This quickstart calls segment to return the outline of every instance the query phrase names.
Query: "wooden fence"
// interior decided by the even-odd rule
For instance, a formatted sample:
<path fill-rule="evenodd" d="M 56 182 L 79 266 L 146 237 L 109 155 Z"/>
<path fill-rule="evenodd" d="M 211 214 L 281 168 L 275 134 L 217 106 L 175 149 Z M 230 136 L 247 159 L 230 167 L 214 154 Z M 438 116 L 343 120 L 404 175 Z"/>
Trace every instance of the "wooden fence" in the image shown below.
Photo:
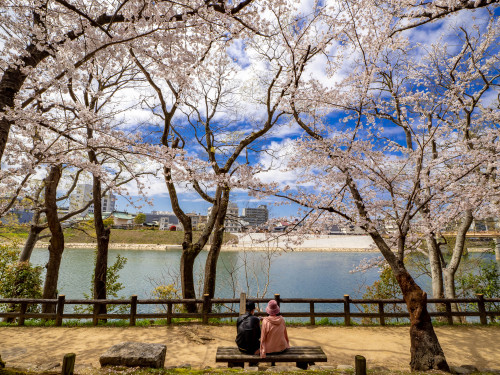
<path fill-rule="evenodd" d="M 59 295 L 57 299 L 0 299 L 0 305 L 17 306 L 16 311 L 0 312 L 0 318 L 17 319 L 18 325 L 23 326 L 26 319 L 40 319 L 55 320 L 55 326 L 61 326 L 63 319 L 91 319 L 96 326 L 99 320 L 108 319 L 116 319 L 129 320 L 129 325 L 134 327 L 137 319 L 166 319 L 167 324 L 171 324 L 173 318 L 188 318 L 199 319 L 206 325 L 210 318 L 234 318 L 245 312 L 245 304 L 247 300 L 257 303 L 267 304 L 270 298 L 247 298 L 243 292 L 239 299 L 223 298 L 210 299 L 208 295 L 204 295 L 202 299 L 139 299 L 134 295 L 128 300 L 100 300 L 66 299 L 64 295 Z M 386 324 L 386 319 L 401 318 L 409 318 L 409 314 L 405 312 L 387 312 L 384 306 L 405 304 L 402 299 L 352 299 L 347 295 L 340 299 L 282 298 L 278 293 L 274 297 L 282 309 L 282 317 L 288 317 L 309 318 L 310 324 L 314 325 L 317 318 L 343 318 L 345 326 L 351 326 L 353 318 L 376 318 L 382 326 Z M 428 299 L 428 306 L 433 304 L 440 307 L 429 311 L 431 317 L 440 317 L 449 324 L 453 324 L 453 317 L 479 317 L 480 324 L 487 324 L 487 317 L 493 322 L 500 314 L 500 309 L 493 311 L 487 311 L 487 303 L 500 303 L 500 298 L 484 298 L 483 294 L 478 294 L 477 298 L 437 299 Z M 129 313 L 116 313 L 98 314 L 98 305 L 130 305 Z M 55 313 L 28 312 L 28 305 L 48 304 L 56 305 Z M 93 305 L 93 313 L 82 313 L 64 312 L 66 305 Z M 194 313 L 174 312 L 174 306 L 187 303 L 197 303 L 199 312 Z M 137 313 L 137 305 L 158 305 L 166 308 L 166 312 L 144 313 Z M 284 304 L 304 304 L 309 306 L 308 311 L 298 312 L 288 312 Z M 342 311 L 317 311 L 315 306 L 319 304 L 323 305 L 340 305 Z M 454 303 L 475 307 L 477 311 L 451 311 Z M 238 307 L 227 312 L 214 312 L 212 307 L 229 304 Z M 377 312 L 362 312 L 358 305 L 364 306 L 375 305 Z M 266 315 L 262 311 L 255 315 Z M 357 312 L 351 307 L 359 307 Z"/>

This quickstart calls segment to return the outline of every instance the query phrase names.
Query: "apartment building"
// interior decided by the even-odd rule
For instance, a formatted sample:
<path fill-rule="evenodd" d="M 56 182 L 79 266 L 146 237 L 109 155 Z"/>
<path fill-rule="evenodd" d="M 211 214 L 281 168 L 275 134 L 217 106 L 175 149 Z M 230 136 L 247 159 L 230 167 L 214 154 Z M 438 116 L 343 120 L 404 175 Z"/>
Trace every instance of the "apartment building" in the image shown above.
<path fill-rule="evenodd" d="M 237 204 L 229 201 L 226 216 L 224 224 L 226 232 L 241 232 L 242 228 L 242 224 L 239 218 L 239 209 Z M 207 216 L 210 217 L 211 212 L 213 208 L 209 206 Z"/>
<path fill-rule="evenodd" d="M 70 196 L 70 200 L 69 211 L 72 212 L 76 211 L 84 207 L 87 203 L 93 199 L 93 186 L 90 184 L 78 184 L 74 191 Z M 113 212 L 115 208 L 116 197 L 110 191 L 101 199 L 102 209 L 103 212 Z M 81 213 L 78 215 L 83 217 L 89 214 L 94 214 L 94 208 L 93 204 Z"/>
<path fill-rule="evenodd" d="M 241 219 L 248 223 L 248 225 L 253 227 L 263 225 L 268 221 L 269 217 L 269 213 L 266 205 L 260 205 L 256 208 L 243 208 L 242 211 Z"/>

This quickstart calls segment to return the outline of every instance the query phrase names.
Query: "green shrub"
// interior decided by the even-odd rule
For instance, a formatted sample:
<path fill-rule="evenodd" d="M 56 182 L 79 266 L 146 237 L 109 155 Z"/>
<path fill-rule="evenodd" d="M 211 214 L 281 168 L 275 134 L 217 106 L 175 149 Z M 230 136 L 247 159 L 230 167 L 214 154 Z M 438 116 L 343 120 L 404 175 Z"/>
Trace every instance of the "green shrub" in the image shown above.
<path fill-rule="evenodd" d="M 43 268 L 40 266 L 34 267 L 28 262 L 21 263 L 17 261 L 20 252 L 16 242 L 9 245 L 0 245 L 0 297 L 5 298 L 42 298 L 42 279 L 41 275 Z M 16 311 L 19 307 L 18 305 L 0 306 L 2 310 Z M 32 312 L 38 311 L 39 305 L 30 305 L 27 311 Z"/>
<path fill-rule="evenodd" d="M 175 284 L 168 284 L 166 285 L 160 285 L 154 288 L 152 292 L 153 298 L 160 299 L 181 299 L 180 291 L 175 287 Z M 186 311 L 183 305 L 173 305 L 172 312 L 186 312 Z M 162 306 L 156 309 L 161 312 L 167 312 L 167 305 L 160 305 Z"/>
<path fill-rule="evenodd" d="M 398 299 L 402 298 L 401 290 L 390 266 L 387 265 L 383 267 L 378 280 L 371 285 L 366 287 L 366 292 L 362 295 L 363 299 Z M 384 311 L 391 313 L 401 313 L 405 312 L 405 304 L 384 304 Z M 362 307 L 365 313 L 378 313 L 378 304 L 363 304 Z M 363 318 L 362 323 L 365 324 L 369 324 L 373 323 L 373 318 Z M 386 322 L 390 322 L 394 319 L 386 319 Z M 399 322 L 399 318 L 395 318 L 395 322 Z"/>

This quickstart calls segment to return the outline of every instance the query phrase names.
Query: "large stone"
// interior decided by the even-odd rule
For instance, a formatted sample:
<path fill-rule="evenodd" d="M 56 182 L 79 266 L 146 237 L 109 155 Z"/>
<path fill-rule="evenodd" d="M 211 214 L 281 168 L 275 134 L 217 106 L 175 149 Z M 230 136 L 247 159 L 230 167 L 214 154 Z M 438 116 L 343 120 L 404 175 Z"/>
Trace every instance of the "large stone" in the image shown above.
<path fill-rule="evenodd" d="M 141 367 L 162 368 L 164 365 L 167 346 L 162 344 L 157 344 L 133 342 L 124 342 L 113 346 L 106 351 L 100 358 L 100 362 L 101 366 L 111 365 L 114 366 Z"/>

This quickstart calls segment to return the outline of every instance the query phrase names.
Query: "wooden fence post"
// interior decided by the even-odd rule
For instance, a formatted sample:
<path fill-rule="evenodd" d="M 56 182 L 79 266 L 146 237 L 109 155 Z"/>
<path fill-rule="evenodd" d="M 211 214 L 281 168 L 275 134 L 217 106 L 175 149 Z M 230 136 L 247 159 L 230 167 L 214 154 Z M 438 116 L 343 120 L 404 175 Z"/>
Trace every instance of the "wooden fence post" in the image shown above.
<path fill-rule="evenodd" d="M 62 369 L 61 371 L 62 375 L 73 375 L 76 356 L 74 353 L 69 353 L 64 356 L 63 361 Z"/>
<path fill-rule="evenodd" d="M 246 311 L 246 293 L 242 292 L 240 294 L 240 302 L 239 311 L 239 315 L 244 315 Z"/>
<path fill-rule="evenodd" d="M 98 303 L 95 302 L 93 305 L 93 326 L 97 326 L 98 324 L 98 317 L 97 319 L 99 309 L 98 307 Z"/>
<path fill-rule="evenodd" d="M 486 308 L 485 310 L 484 295 L 482 294 L 477 294 L 478 300 L 478 309 L 480 318 L 480 322 L 482 325 L 486 325 L 487 323 Z"/>
<path fill-rule="evenodd" d="M 21 302 L 18 324 L 19 326 L 23 326 L 25 321 L 25 316 L 27 309 L 27 302 Z"/>
<path fill-rule="evenodd" d="M 447 315 L 447 320 L 449 325 L 453 325 L 453 318 L 452 314 L 451 303 L 448 301 L 445 302 L 445 307 Z"/>
<path fill-rule="evenodd" d="M 380 302 L 378 303 L 379 309 L 379 318 L 380 324 L 381 326 L 385 326 L 385 322 L 384 307 L 384 302 Z"/>
<path fill-rule="evenodd" d="M 350 310 L 350 299 L 349 295 L 344 295 L 344 312 L 345 324 L 346 326 L 350 326 L 351 325 Z"/>
<path fill-rule="evenodd" d="M 203 302 L 202 313 L 203 315 L 202 320 L 203 324 L 208 324 L 208 319 L 209 319 L 208 315 L 211 309 L 211 300 L 209 294 L 204 294 L 203 297 Z"/>
<path fill-rule="evenodd" d="M 137 303 L 137 295 L 132 295 L 131 298 L 130 316 L 130 320 L 129 325 L 131 326 L 135 326 L 136 324 Z"/>
<path fill-rule="evenodd" d="M 355 375 L 366 375 L 366 358 L 360 355 L 356 355 L 355 358 Z"/>
<path fill-rule="evenodd" d="M 315 317 L 314 313 L 315 311 L 315 307 L 314 302 L 310 302 L 310 312 L 311 314 L 310 319 L 310 323 L 311 325 L 315 325 Z"/>
<path fill-rule="evenodd" d="M 274 298 L 276 301 L 278 306 L 280 306 L 281 301 L 280 300 L 280 294 L 276 294 L 275 293 Z"/>
<path fill-rule="evenodd" d="M 172 322 L 172 316 L 173 304 L 171 303 L 167 303 L 167 325 L 170 325 Z"/>
<path fill-rule="evenodd" d="M 63 315 L 65 302 L 65 295 L 59 295 L 58 298 L 56 312 L 56 323 L 55 321 L 56 326 L 61 326 L 62 324 Z"/>

